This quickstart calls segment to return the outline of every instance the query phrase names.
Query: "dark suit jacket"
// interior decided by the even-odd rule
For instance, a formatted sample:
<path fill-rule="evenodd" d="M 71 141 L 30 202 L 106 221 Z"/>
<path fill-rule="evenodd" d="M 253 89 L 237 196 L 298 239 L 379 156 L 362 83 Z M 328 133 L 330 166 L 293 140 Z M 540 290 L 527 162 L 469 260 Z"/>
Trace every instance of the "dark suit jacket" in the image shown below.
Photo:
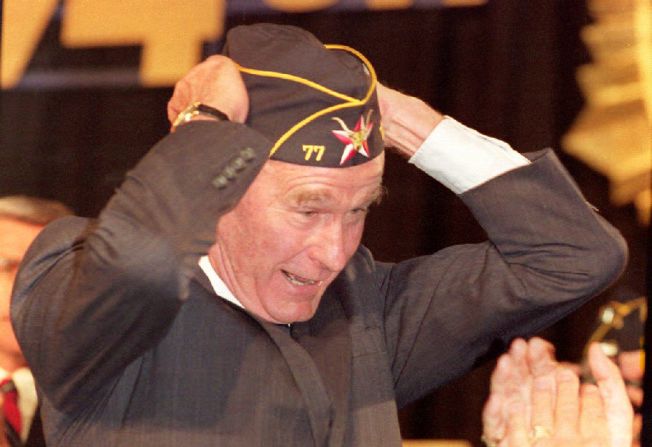
<path fill-rule="evenodd" d="M 157 144 L 127 177 L 97 221 L 70 217 L 48 226 L 33 245 L 19 274 L 12 306 L 15 329 L 39 385 L 46 436 L 50 446 L 397 446 L 401 443 L 396 409 L 461 374 L 516 336 L 535 333 L 573 310 L 609 284 L 623 268 L 625 246 L 617 232 L 592 211 L 551 151 L 535 154 L 531 165 L 514 170 L 461 195 L 489 236 L 487 243 L 452 247 L 428 256 L 393 264 L 376 262 L 369 251 L 361 246 L 340 275 L 328 289 L 313 320 L 291 327 L 269 324 L 215 296 L 197 261 L 212 243 L 216 218 L 236 203 L 264 161 L 269 143 L 254 131 L 233 123 L 189 123 Z M 259 156 L 222 190 L 211 185 L 243 148 L 253 149 Z"/>

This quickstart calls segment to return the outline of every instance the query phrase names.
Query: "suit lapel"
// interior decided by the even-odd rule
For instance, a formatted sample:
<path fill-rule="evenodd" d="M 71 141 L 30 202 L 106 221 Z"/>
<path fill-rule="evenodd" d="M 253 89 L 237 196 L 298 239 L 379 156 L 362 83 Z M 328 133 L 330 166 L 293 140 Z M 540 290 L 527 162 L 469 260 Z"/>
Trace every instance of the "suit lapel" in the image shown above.
<path fill-rule="evenodd" d="M 332 407 L 330 398 L 318 368 L 308 352 L 292 338 L 287 327 L 258 320 L 261 325 L 276 344 L 288 365 L 295 381 L 304 399 L 311 425 L 315 446 L 326 446 L 332 419 Z"/>
<path fill-rule="evenodd" d="M 323 298 L 316 315 L 307 322 L 293 325 L 293 334 L 310 355 L 316 366 L 333 402 L 334 417 L 330 432 L 329 446 L 342 446 L 349 420 L 351 372 L 351 339 L 346 316 L 340 301 L 327 293 Z"/>

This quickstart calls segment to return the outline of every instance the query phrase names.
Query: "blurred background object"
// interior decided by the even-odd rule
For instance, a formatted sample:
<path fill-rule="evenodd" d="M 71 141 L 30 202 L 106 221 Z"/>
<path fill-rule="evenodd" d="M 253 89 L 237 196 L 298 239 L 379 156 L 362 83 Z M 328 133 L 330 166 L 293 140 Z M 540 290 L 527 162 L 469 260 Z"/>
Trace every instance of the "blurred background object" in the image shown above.
<path fill-rule="evenodd" d="M 639 224 L 649 226 L 652 213 L 652 3 L 648 0 L 624 0 L 616 2 L 607 0 L 586 0 L 593 21 L 581 30 L 582 39 L 590 51 L 592 62 L 578 67 L 578 83 L 587 102 L 562 142 L 566 151 L 606 177 L 609 182 L 609 198 L 614 206 L 620 207 L 630 204 L 635 207 Z M 591 337 L 600 339 L 605 352 L 613 351 L 615 360 L 634 359 L 624 373 L 629 382 L 630 395 L 638 408 L 637 425 L 640 431 L 642 403 L 645 424 L 643 437 L 652 443 L 652 403 L 643 401 L 643 377 L 645 362 L 642 337 L 644 332 L 646 308 L 645 297 L 622 303 L 613 301 L 600 310 L 601 323 Z M 644 262 L 639 259 L 634 251 L 633 263 Z M 652 285 L 648 271 L 648 295 Z M 652 383 L 645 386 L 650 394 Z"/>
<path fill-rule="evenodd" d="M 598 325 L 588 341 L 587 346 L 594 341 L 599 342 L 604 352 L 611 357 L 617 357 L 621 352 L 642 350 L 644 346 L 644 327 L 647 316 L 647 300 L 644 296 L 626 302 L 612 301 L 603 306 L 599 312 Z M 642 360 L 641 367 L 645 364 Z"/>
<path fill-rule="evenodd" d="M 633 202 L 638 212 L 638 218 L 643 224 L 649 225 L 652 204 L 651 185 L 652 153 L 652 3 L 648 0 L 589 0 L 588 5 L 594 21 L 582 29 L 582 38 L 590 50 L 593 62 L 578 68 L 578 80 L 587 103 L 563 141 L 566 150 L 608 178 L 610 182 L 610 199 L 617 206 Z"/>

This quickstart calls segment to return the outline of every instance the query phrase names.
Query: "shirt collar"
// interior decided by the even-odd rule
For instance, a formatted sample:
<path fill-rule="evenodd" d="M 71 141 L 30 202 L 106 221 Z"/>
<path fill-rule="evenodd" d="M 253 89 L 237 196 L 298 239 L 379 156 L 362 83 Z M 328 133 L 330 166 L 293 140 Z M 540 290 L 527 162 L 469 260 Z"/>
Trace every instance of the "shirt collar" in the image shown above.
<path fill-rule="evenodd" d="M 220 297 L 244 309 L 244 307 L 214 270 L 207 255 L 203 255 L 199 260 L 198 265 L 207 276 L 215 293 Z"/>

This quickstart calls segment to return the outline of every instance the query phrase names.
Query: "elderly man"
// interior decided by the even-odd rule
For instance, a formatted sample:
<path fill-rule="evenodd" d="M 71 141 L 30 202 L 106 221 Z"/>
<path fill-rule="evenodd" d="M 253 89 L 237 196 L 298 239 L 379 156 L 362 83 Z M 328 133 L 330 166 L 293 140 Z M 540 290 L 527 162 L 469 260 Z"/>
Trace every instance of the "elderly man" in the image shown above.
<path fill-rule="evenodd" d="M 257 25 L 230 30 L 224 52 L 197 66 L 177 84 L 168 110 L 174 131 L 151 150 L 130 173 L 97 220 L 70 218 L 49 226 L 31 248 L 19 275 L 11 311 L 19 338 L 38 380 L 47 439 L 50 446 L 396 446 L 401 443 L 396 409 L 461 374 L 516 336 L 536 332 L 573 310 L 609 284 L 621 271 L 626 252 L 619 234 L 592 211 L 550 150 L 524 157 L 504 143 L 479 134 L 436 112 L 423 102 L 377 84 L 373 67 L 360 53 L 347 47 L 322 45 L 313 35 L 294 27 Z M 385 146 L 395 147 L 416 165 L 460 195 L 489 234 L 488 243 L 453 247 L 431 255 L 394 264 L 378 263 L 360 243 L 367 210 L 380 196 Z"/>
<path fill-rule="evenodd" d="M 0 390 L 0 409 L 0 418 L 3 422 L 0 426 L 0 446 L 43 446 L 44 442 L 39 420 L 35 418 L 37 406 L 37 397 L 33 378 L 17 342 L 9 317 L 9 304 L 12 287 L 18 266 L 30 244 L 46 224 L 59 217 L 71 214 L 70 210 L 59 202 L 24 196 L 0 196 Z"/>

